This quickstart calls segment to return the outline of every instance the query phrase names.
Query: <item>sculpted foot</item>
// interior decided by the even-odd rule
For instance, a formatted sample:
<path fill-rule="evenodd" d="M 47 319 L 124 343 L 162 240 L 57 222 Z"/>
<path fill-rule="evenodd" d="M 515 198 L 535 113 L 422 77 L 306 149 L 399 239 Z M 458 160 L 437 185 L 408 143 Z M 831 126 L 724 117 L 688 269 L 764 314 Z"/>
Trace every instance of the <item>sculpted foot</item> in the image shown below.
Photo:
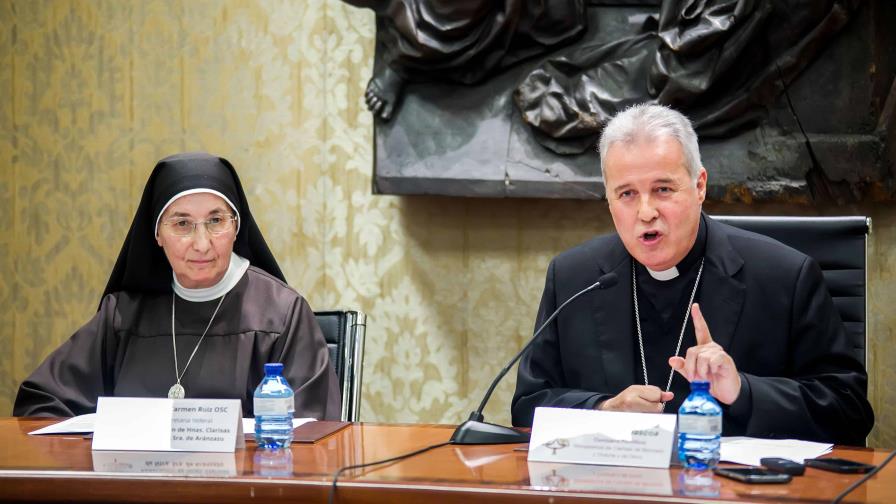
<path fill-rule="evenodd" d="M 379 117 L 385 121 L 389 121 L 395 112 L 403 90 L 404 80 L 397 72 L 386 66 L 385 69 L 375 73 L 368 83 L 365 93 L 365 102 L 368 108 L 374 115 Z"/>

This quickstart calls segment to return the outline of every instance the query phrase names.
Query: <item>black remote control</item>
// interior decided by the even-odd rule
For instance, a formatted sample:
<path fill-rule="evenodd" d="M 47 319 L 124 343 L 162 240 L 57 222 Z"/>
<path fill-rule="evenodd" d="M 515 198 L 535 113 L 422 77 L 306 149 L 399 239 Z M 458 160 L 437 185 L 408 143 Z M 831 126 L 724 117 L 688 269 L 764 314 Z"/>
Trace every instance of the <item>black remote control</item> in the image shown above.
<path fill-rule="evenodd" d="M 775 472 L 798 476 L 805 474 L 805 468 L 804 464 L 783 458 L 771 457 L 767 457 L 760 460 L 761 465 Z"/>

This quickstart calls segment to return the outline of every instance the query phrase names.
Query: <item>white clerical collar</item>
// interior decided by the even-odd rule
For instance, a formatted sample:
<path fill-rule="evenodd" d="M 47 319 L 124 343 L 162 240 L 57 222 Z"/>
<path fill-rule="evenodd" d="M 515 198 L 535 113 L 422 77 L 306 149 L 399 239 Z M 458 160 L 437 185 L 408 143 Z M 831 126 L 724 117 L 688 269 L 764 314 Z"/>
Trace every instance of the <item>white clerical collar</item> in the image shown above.
<path fill-rule="evenodd" d="M 645 267 L 650 276 L 655 279 L 661 281 L 668 281 L 673 279 L 679 276 L 678 267 L 674 266 L 670 268 L 662 271 L 655 271 Z"/>
<path fill-rule="evenodd" d="M 173 275 L 173 281 L 172 286 L 175 293 L 183 299 L 193 302 L 201 302 L 208 301 L 219 298 L 231 290 L 240 280 L 247 270 L 250 264 L 248 260 L 232 252 L 230 262 L 227 271 L 220 281 L 211 287 L 206 288 L 192 289 L 184 287 L 178 282 L 176 275 Z"/>

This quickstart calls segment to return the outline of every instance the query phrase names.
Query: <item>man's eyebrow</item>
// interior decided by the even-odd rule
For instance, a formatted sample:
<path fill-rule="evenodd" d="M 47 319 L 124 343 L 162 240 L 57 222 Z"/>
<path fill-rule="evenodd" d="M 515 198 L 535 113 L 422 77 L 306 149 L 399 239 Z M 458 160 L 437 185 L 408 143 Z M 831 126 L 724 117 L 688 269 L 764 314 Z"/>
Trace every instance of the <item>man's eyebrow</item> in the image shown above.
<path fill-rule="evenodd" d="M 662 178 L 655 179 L 650 182 L 651 185 L 664 184 L 670 184 L 672 185 L 677 184 L 677 180 L 672 177 L 660 177 Z M 633 188 L 633 184 L 630 182 L 609 188 L 610 193 L 617 193 L 621 191 L 628 190 Z"/>
<path fill-rule="evenodd" d="M 632 183 L 626 183 L 621 185 L 612 187 L 610 192 L 617 192 L 623 190 L 628 189 L 632 187 Z"/>

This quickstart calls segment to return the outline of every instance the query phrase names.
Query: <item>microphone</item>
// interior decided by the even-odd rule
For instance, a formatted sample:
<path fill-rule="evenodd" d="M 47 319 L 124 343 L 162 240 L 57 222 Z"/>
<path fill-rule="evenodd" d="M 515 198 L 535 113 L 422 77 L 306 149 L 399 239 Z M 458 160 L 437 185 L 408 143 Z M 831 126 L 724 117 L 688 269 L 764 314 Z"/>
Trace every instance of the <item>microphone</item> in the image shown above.
<path fill-rule="evenodd" d="M 556 309 L 535 332 L 529 341 L 498 374 L 489 387 L 477 410 L 471 413 L 469 419 L 457 427 L 449 442 L 453 444 L 465 444 L 469 445 L 482 444 L 523 443 L 529 441 L 530 435 L 512 428 L 485 422 L 482 412 L 490 397 L 499 382 L 512 367 L 533 344 L 542 331 L 549 325 L 568 304 L 582 295 L 593 290 L 609 288 L 618 284 L 618 276 L 612 272 L 603 275 L 594 283 L 578 292 L 569 298 Z"/>

